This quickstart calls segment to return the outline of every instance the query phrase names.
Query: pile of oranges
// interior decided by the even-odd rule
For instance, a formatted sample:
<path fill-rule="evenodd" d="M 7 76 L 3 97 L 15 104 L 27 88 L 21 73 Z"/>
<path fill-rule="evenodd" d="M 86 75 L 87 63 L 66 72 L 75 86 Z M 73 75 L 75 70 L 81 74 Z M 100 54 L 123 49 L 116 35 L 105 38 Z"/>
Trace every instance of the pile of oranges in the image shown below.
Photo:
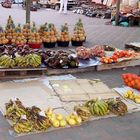
<path fill-rule="evenodd" d="M 128 74 L 123 74 L 122 77 L 124 81 L 125 84 L 130 87 L 135 89 L 140 90 L 140 76 L 135 75 L 137 74 L 126 73 Z"/>

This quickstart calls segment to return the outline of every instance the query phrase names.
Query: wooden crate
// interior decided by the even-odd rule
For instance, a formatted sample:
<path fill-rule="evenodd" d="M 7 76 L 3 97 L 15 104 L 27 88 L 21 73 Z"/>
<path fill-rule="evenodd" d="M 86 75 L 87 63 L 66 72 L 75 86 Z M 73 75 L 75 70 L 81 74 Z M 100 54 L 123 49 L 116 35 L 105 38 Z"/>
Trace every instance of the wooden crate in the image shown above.
<path fill-rule="evenodd" d="M 102 64 L 97 66 L 96 69 L 98 71 L 106 70 L 115 69 L 123 68 L 130 67 L 140 66 L 140 59 L 131 59 L 133 60 L 129 60 L 116 63 L 110 64 Z"/>
<path fill-rule="evenodd" d="M 17 69 L 13 68 L 15 69 L 0 69 L 0 79 L 6 79 L 15 78 L 15 79 L 28 77 L 32 78 L 30 77 L 37 77 L 45 74 L 47 70 L 46 68 L 29 68 L 21 69 Z"/>
<path fill-rule="evenodd" d="M 140 42 L 135 42 L 137 43 L 131 43 L 125 44 L 125 49 L 131 49 L 137 52 L 140 52 L 140 44 L 139 46 Z"/>
<path fill-rule="evenodd" d="M 84 72 L 95 71 L 96 70 L 96 66 L 90 66 L 92 67 L 82 68 L 77 68 L 63 69 L 54 69 L 48 68 L 47 71 L 47 75 L 56 75 L 67 74 L 80 73 Z"/>

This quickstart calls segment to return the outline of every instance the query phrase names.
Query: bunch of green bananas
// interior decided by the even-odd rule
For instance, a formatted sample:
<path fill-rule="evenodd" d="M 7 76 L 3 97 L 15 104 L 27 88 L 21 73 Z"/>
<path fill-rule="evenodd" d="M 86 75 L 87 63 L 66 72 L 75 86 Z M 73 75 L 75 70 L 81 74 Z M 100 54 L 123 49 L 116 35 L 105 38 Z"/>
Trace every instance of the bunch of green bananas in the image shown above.
<path fill-rule="evenodd" d="M 17 67 L 20 68 L 24 68 L 28 67 L 29 64 L 27 63 L 25 58 L 26 57 L 22 56 L 18 55 L 20 56 L 16 56 L 14 59 Z"/>
<path fill-rule="evenodd" d="M 74 109 L 76 111 L 77 115 L 81 117 L 82 121 L 84 121 L 88 120 L 91 116 L 91 114 L 89 108 L 83 105 L 77 105 L 79 106 L 75 106 Z"/>
<path fill-rule="evenodd" d="M 121 115 L 119 116 L 125 115 L 126 112 L 127 114 L 128 108 L 127 110 L 127 105 L 119 99 L 120 100 L 115 99 L 111 99 L 107 101 L 109 108 L 109 110 L 113 113 L 117 115 Z"/>
<path fill-rule="evenodd" d="M 108 108 L 108 104 L 103 100 L 97 100 L 99 99 L 95 100 L 91 100 L 87 102 L 86 102 L 85 106 L 89 107 L 92 115 L 96 115 L 101 116 L 107 115 L 109 112 Z"/>
<path fill-rule="evenodd" d="M 40 66 L 41 64 L 41 56 L 40 56 L 36 54 L 27 54 L 29 55 L 21 56 L 20 55 L 15 57 L 14 59 L 16 63 L 16 66 L 20 68 L 33 67 L 35 68 Z"/>
<path fill-rule="evenodd" d="M 10 56 L 6 55 L 2 55 L 0 58 L 0 67 L 5 68 L 14 68 L 16 64 L 14 58 L 13 60 Z"/>
<path fill-rule="evenodd" d="M 26 115 L 26 109 L 25 108 L 19 100 L 18 98 L 17 100 L 13 102 L 11 99 L 6 105 L 6 110 L 5 117 L 8 119 L 13 121 L 14 122 L 15 122 L 20 119 L 20 118 L 22 115 Z"/>
<path fill-rule="evenodd" d="M 26 63 L 30 66 L 28 67 L 34 67 L 35 68 L 40 66 L 41 64 L 41 56 L 40 56 L 36 54 L 29 54 L 25 56 Z"/>
<path fill-rule="evenodd" d="M 44 131 L 48 129 L 51 125 L 51 124 L 48 118 L 47 117 L 38 115 L 37 117 L 38 118 L 34 120 L 33 123 L 34 129 L 38 131 Z"/>
<path fill-rule="evenodd" d="M 22 133 L 28 133 L 33 131 L 33 127 L 31 123 L 29 123 L 31 122 L 25 119 L 20 119 L 14 126 L 13 124 L 13 128 L 15 132 L 19 134 Z"/>

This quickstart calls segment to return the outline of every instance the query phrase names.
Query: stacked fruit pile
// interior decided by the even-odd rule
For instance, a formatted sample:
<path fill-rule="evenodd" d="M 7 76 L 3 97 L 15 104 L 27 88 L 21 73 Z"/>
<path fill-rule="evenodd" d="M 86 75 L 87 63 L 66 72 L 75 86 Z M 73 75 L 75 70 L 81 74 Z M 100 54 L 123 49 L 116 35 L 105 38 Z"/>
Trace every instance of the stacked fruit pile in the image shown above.
<path fill-rule="evenodd" d="M 75 111 L 78 115 L 79 116 L 81 117 L 82 121 L 86 121 L 90 119 L 91 115 L 90 109 L 86 106 L 84 105 L 77 105 L 79 106 L 75 106 L 74 109 Z"/>
<path fill-rule="evenodd" d="M 4 31 L 2 27 L 0 27 L 0 45 L 3 45 L 8 44 L 9 40 L 8 42 L 8 38 L 7 40 L 4 32 Z"/>
<path fill-rule="evenodd" d="M 6 104 L 6 112 L 5 117 L 13 122 L 13 128 L 15 132 L 19 134 L 20 133 L 28 133 L 34 131 L 34 130 L 39 131 L 43 131 L 47 129 L 51 126 L 49 119 L 45 116 L 40 115 L 41 109 L 35 106 L 34 106 L 30 108 L 29 107 L 27 108 L 23 106 L 22 102 L 18 99 L 13 99 L 15 100 L 11 100 L 7 103 Z"/>
<path fill-rule="evenodd" d="M 46 65 L 52 68 L 74 68 L 78 67 L 79 62 L 77 56 L 73 55 L 75 54 L 67 53 L 69 52 L 58 50 L 60 51 L 52 51 L 48 50 L 45 52 L 45 56 L 44 61 Z"/>
<path fill-rule="evenodd" d="M 87 102 L 86 102 L 85 106 L 89 107 L 90 109 L 90 111 L 92 115 L 103 116 L 109 114 L 108 104 L 103 100 L 102 100 L 96 99 L 98 100 L 91 100 Z"/>
<path fill-rule="evenodd" d="M 131 100 L 139 104 L 140 104 L 140 95 L 139 95 L 134 92 L 130 90 L 129 90 L 125 93 L 124 94 L 124 98 L 126 98 Z"/>
<path fill-rule="evenodd" d="M 46 24 L 46 28 L 44 24 L 43 28 L 44 27 L 42 35 L 42 39 L 44 46 L 44 47 L 49 48 L 55 47 L 55 45 L 57 41 L 57 32 L 55 27 L 54 24 L 48 24 L 48 27 Z"/>
<path fill-rule="evenodd" d="M 62 26 L 61 29 L 61 33 L 57 39 L 58 46 L 63 47 L 68 47 L 69 45 L 70 39 L 71 41 L 70 37 L 67 23 L 64 23 L 66 24 Z"/>
<path fill-rule="evenodd" d="M 111 112 L 117 115 L 123 115 L 127 112 L 127 108 L 126 104 L 121 101 L 120 99 L 116 99 L 100 100 L 98 99 L 89 101 L 84 104 L 75 106 L 74 108 L 74 112 L 65 116 L 61 114 L 55 113 L 53 109 L 51 108 L 46 109 L 46 111 L 43 111 L 39 108 L 35 106 L 29 107 L 25 107 L 20 100 L 16 98 L 17 99 L 12 99 L 7 103 L 5 104 L 6 112 L 5 116 L 7 119 L 12 121 L 13 125 L 13 129 L 16 133 L 20 134 L 21 133 L 26 133 L 40 131 L 45 131 L 49 128 L 52 127 L 56 128 L 61 127 L 73 126 L 80 125 L 82 122 L 87 121 L 93 116 L 103 116 L 108 114 Z"/>
<path fill-rule="evenodd" d="M 124 103 L 119 99 L 109 99 L 105 100 L 101 99 L 100 100 L 98 99 L 93 99 L 95 100 L 90 100 L 85 103 L 86 104 L 75 106 L 75 108 L 74 109 L 79 116 L 81 117 L 82 121 L 86 121 L 90 119 L 92 115 L 93 116 L 103 116 L 111 114 L 109 113 L 111 112 L 117 115 L 125 115 L 123 114 L 127 113 L 127 105 Z"/>
<path fill-rule="evenodd" d="M 22 32 L 20 24 L 18 24 L 18 25 L 15 29 L 14 34 L 13 32 L 11 43 L 14 44 L 18 45 L 22 45 L 26 44 L 27 41 L 24 36 Z"/>
<path fill-rule="evenodd" d="M 102 57 L 100 61 L 103 63 L 109 64 L 118 62 L 119 59 L 126 58 L 131 58 L 134 54 L 134 52 L 130 51 L 123 50 L 121 51 L 115 51 L 113 55 L 110 57 Z"/>
<path fill-rule="evenodd" d="M 123 102 L 121 100 L 111 99 L 107 101 L 108 107 L 111 112 L 117 115 L 121 116 L 126 114 L 128 110 L 127 107 L 127 105 Z"/>
<path fill-rule="evenodd" d="M 134 74 L 128 73 L 127 74 L 123 74 L 122 77 L 124 81 L 124 83 L 128 86 L 138 90 L 140 90 L 140 77 Z"/>
<path fill-rule="evenodd" d="M 6 38 L 10 41 L 11 41 L 13 37 L 13 33 L 15 32 L 15 25 L 13 21 L 11 16 L 10 15 L 7 21 L 7 23 L 5 29 Z"/>
<path fill-rule="evenodd" d="M 22 47 L 22 46 L 17 47 L 11 46 L 3 46 L 1 47 L 0 48 L 0 67 L 5 68 L 14 68 L 16 67 L 21 68 L 34 67 L 32 68 L 40 67 L 41 65 L 41 56 L 32 50 L 28 47 L 26 46 Z"/>
<path fill-rule="evenodd" d="M 76 51 L 78 58 L 86 60 L 84 59 L 87 59 L 91 58 L 91 53 L 89 48 L 82 47 L 78 47 L 77 49 L 76 47 Z"/>
<path fill-rule="evenodd" d="M 85 30 L 84 29 L 83 24 L 81 19 L 79 19 L 75 26 L 74 30 L 74 34 L 71 40 L 72 40 L 72 45 L 75 46 L 82 46 L 84 41 L 86 40 Z"/>
<path fill-rule="evenodd" d="M 96 45 L 96 46 L 89 48 L 82 47 L 78 47 L 76 50 L 78 58 L 83 59 L 87 59 L 95 57 L 101 57 L 105 56 L 105 52 L 103 47 L 99 45 Z"/>
<path fill-rule="evenodd" d="M 31 48 L 40 48 L 41 46 L 42 40 L 39 33 L 38 32 L 37 28 L 34 22 L 33 25 L 31 29 L 31 31 L 29 37 L 28 43 Z"/>
<path fill-rule="evenodd" d="M 77 125 L 82 123 L 81 117 L 80 117 L 76 114 L 73 113 L 69 115 L 68 114 L 65 118 L 62 114 L 58 114 L 54 113 L 53 109 L 50 108 L 46 110 L 45 113 L 45 114 L 49 119 L 53 127 L 57 128 L 60 127 L 66 127 L 68 125 L 72 126 Z"/>
<path fill-rule="evenodd" d="M 18 134 L 23 133 L 27 133 L 35 131 L 44 131 L 48 129 L 50 127 L 58 128 L 59 127 L 65 127 L 68 125 L 73 126 L 78 125 L 82 123 L 82 121 L 81 117 L 74 113 L 71 114 L 65 117 L 61 114 L 55 114 L 52 108 L 49 108 L 45 111 L 43 111 L 39 108 L 35 106 L 29 107 L 25 107 L 20 100 L 16 98 L 17 99 L 11 100 L 5 104 L 6 111 L 5 118 L 12 121 L 13 125 L 13 130 Z"/>
<path fill-rule="evenodd" d="M 26 23 L 23 27 L 22 32 L 25 38 L 28 39 L 29 39 L 30 33 L 30 23 Z"/>

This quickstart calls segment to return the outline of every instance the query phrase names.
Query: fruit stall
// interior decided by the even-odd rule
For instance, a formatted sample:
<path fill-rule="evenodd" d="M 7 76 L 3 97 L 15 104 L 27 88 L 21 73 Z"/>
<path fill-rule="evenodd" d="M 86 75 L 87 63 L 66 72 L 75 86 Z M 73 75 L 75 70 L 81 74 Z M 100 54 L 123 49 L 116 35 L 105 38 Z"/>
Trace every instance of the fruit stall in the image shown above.
<path fill-rule="evenodd" d="M 61 26 L 61 30 L 59 32 L 53 23 L 46 23 L 38 27 L 35 23 L 22 25 L 21 24 L 15 25 L 13 20 L 11 16 L 9 16 L 7 23 L 5 27 L 0 27 L 0 78 L 10 78 L 33 77 L 42 75 L 46 74 L 51 75 L 58 75 L 63 74 L 80 72 L 89 71 L 96 71 L 107 70 L 115 68 L 120 68 L 131 67 L 140 65 L 140 53 L 133 50 L 120 50 L 113 46 L 105 45 L 95 45 L 89 48 L 85 47 L 88 40 L 83 24 L 81 19 L 78 20 L 75 25 L 72 33 L 69 32 L 69 27 L 67 23 Z"/>
<path fill-rule="evenodd" d="M 16 137 L 38 133 L 45 132 L 53 131 L 66 128 L 75 127 L 79 126 L 85 123 L 90 121 L 103 119 L 111 117 L 123 116 L 129 113 L 140 111 L 139 105 L 140 101 L 139 91 L 140 87 L 139 82 L 140 84 L 139 77 L 133 74 L 124 74 L 122 76 L 127 86 L 118 88 L 111 89 L 104 83 L 98 79 L 88 80 L 90 79 L 77 79 L 71 75 L 67 75 L 47 77 L 34 79 L 26 79 L 0 83 L 1 89 L 0 110 L 5 117 L 5 118 L 10 124 L 9 128 L 9 132 L 12 136 Z M 132 89 L 134 84 L 137 85 L 137 90 Z M 129 102 L 130 99 L 134 103 Z M 132 81 L 135 83 L 132 85 Z"/>

